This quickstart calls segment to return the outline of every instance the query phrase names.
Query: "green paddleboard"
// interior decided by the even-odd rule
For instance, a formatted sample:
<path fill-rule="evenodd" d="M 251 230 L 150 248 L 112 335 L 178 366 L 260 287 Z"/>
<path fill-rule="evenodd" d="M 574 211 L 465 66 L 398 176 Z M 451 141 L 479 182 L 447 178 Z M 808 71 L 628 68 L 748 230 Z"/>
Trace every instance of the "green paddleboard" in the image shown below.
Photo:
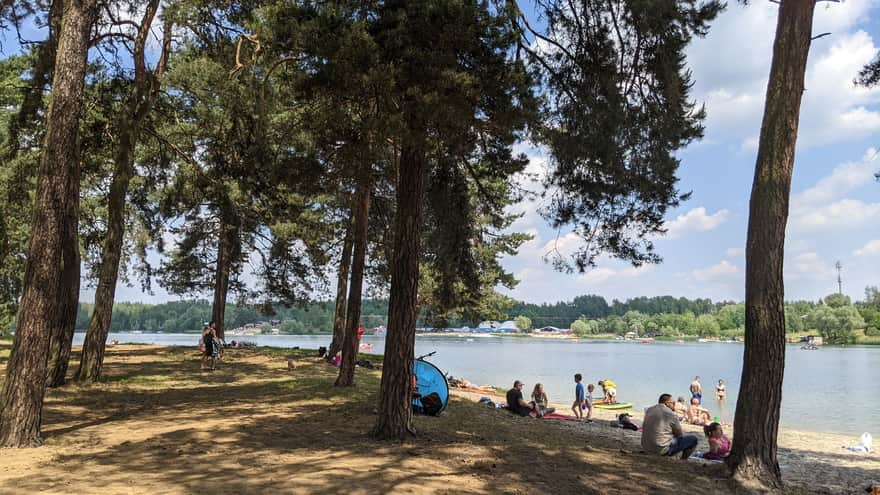
<path fill-rule="evenodd" d="M 614 404 L 595 404 L 594 407 L 599 409 L 616 410 L 629 409 L 633 407 L 633 403 L 618 403 Z"/>

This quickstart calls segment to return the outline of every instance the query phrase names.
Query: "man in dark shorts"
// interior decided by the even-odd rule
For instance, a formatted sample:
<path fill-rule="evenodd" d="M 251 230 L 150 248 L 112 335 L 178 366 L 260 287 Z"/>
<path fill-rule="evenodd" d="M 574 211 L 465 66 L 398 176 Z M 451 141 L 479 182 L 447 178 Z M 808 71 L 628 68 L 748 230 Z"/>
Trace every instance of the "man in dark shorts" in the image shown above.
<path fill-rule="evenodd" d="M 520 416 L 529 416 L 533 409 L 533 405 L 531 403 L 524 401 L 522 393 L 523 383 L 518 380 L 514 382 L 513 388 L 508 391 L 506 395 L 507 405 L 508 410 Z"/>

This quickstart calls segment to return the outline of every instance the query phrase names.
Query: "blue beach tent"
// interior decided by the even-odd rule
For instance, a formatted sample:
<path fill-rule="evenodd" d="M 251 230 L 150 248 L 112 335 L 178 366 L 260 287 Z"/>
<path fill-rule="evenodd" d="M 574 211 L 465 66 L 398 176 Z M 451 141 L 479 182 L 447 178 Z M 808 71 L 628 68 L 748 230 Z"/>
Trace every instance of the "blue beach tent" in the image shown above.
<path fill-rule="evenodd" d="M 436 366 L 420 358 L 414 361 L 414 368 L 413 373 L 416 378 L 416 383 L 420 395 L 425 396 L 434 393 L 438 394 L 442 402 L 442 407 L 437 414 L 445 410 L 448 402 L 449 394 L 448 384 L 445 376 Z M 414 398 L 412 403 L 414 407 L 421 408 L 422 404 L 418 398 Z"/>

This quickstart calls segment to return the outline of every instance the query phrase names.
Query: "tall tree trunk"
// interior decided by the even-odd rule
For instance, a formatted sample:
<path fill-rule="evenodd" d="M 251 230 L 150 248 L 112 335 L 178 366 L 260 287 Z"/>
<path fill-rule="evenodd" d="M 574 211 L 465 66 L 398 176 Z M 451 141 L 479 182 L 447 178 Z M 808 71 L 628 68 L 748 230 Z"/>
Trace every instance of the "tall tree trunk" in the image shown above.
<path fill-rule="evenodd" d="M 65 241 L 63 245 L 61 276 L 62 289 L 60 311 L 56 316 L 57 320 L 51 336 L 48 356 L 46 386 L 51 387 L 60 387 L 66 383 L 66 375 L 69 364 L 78 308 L 80 280 L 80 258 L 78 246 L 78 218 L 79 184 L 80 180 L 79 167 L 70 175 L 71 201 L 76 201 L 76 205 L 68 207 L 68 216 L 65 227 Z"/>
<path fill-rule="evenodd" d="M 215 284 L 212 311 L 212 319 L 216 326 L 217 337 L 223 340 L 225 331 L 225 313 L 227 297 L 228 293 L 231 268 L 238 238 L 237 231 L 235 227 L 226 223 L 221 223 L 220 232 L 218 243 L 218 254 L 216 267 Z"/>
<path fill-rule="evenodd" d="M 421 214 L 426 156 L 422 142 L 416 143 L 405 143 L 402 148 L 399 181 L 397 189 L 397 214 L 393 260 L 391 271 L 391 283 L 387 333 L 380 392 L 378 418 L 372 433 L 378 439 L 403 439 L 408 432 L 414 432 L 411 423 L 411 379 L 414 361 L 415 327 L 418 309 L 418 294 Z"/>
<path fill-rule="evenodd" d="M 99 380 L 110 326 L 125 232 L 125 203 L 130 181 L 134 173 L 134 151 L 139 139 L 142 121 L 152 109 L 159 81 L 164 71 L 170 46 L 171 26 L 166 22 L 163 47 L 155 77 L 151 81 L 146 71 L 145 56 L 146 41 L 159 5 L 159 0 L 150 0 L 140 25 L 134 52 L 135 75 L 127 104 L 127 111 L 120 115 L 114 161 L 114 172 L 108 196 L 107 231 L 104 239 L 94 308 L 84 342 L 79 367 L 75 377 L 77 381 L 94 383 Z"/>
<path fill-rule="evenodd" d="M 329 357 L 333 357 L 341 350 L 346 326 L 346 301 L 348 290 L 348 277 L 352 254 L 352 232 L 353 228 L 350 221 L 349 223 L 344 240 L 338 273 L 334 323 L 332 340 L 327 355 Z"/>
<path fill-rule="evenodd" d="M 356 183 L 356 206 L 353 210 L 354 225 L 353 244 L 354 250 L 351 269 L 351 279 L 345 330 L 342 348 L 342 360 L 335 386 L 354 386 L 354 373 L 358 350 L 358 338 L 357 334 L 360 323 L 360 318 L 362 298 L 363 276 L 366 258 L 370 200 L 370 166 L 362 166 Z"/>
<path fill-rule="evenodd" d="M 814 0 L 782 0 L 780 8 L 751 198 L 746 257 L 746 315 L 744 359 L 734 424 L 734 442 L 728 462 L 735 480 L 748 490 L 781 490 L 782 482 L 777 457 L 777 437 L 782 395 L 785 349 L 784 295 L 783 272 L 785 230 L 789 208 L 790 187 L 806 65 L 811 40 Z"/>
<path fill-rule="evenodd" d="M 94 20 L 96 0 L 64 0 L 61 30 L 59 34 L 51 103 L 47 119 L 47 129 L 39 171 L 30 247 L 24 275 L 24 286 L 13 350 L 8 363 L 2 397 L 4 406 L 0 418 L 0 447 L 26 447 L 40 445 L 41 415 L 45 389 L 47 357 L 50 336 L 58 321 L 56 316 L 64 311 L 66 291 L 63 275 L 64 245 L 69 240 L 67 228 L 78 229 L 68 224 L 79 215 L 77 189 L 71 185 L 78 172 L 80 157 L 79 124 L 83 106 L 83 96 L 90 28 Z"/>

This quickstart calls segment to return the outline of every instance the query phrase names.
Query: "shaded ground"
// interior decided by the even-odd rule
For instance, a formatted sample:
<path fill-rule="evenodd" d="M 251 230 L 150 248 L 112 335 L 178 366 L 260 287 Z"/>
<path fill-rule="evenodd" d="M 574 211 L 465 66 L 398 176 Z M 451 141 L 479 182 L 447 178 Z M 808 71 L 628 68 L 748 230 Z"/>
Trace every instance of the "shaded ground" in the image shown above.
<path fill-rule="evenodd" d="M 373 413 L 380 372 L 357 369 L 358 387 L 338 390 L 332 386 L 336 370 L 305 352 L 264 349 L 228 350 L 225 362 L 215 372 L 200 372 L 196 349 L 149 346 L 117 346 L 108 350 L 105 382 L 89 388 L 71 385 L 48 392 L 43 427 L 46 445 L 38 449 L 4 450 L 0 470 L 0 493 L 149 493 L 162 494 L 303 493 L 506 493 L 510 494 L 625 493 L 678 493 L 691 488 L 706 493 L 731 493 L 721 466 L 640 455 L 637 434 L 612 429 L 600 421 L 591 425 L 520 418 L 476 404 L 468 394 L 455 395 L 447 411 L 439 418 L 417 418 L 418 437 L 404 443 L 375 442 L 366 435 L 376 419 Z M 827 485 L 836 491 L 857 487 L 868 474 L 880 478 L 874 469 L 838 472 L 845 484 Z M 785 454 L 804 463 L 835 463 L 822 452 L 797 451 Z M 809 479 L 788 480 L 805 487 L 822 488 Z M 293 356 L 298 364 L 292 372 L 287 370 L 287 358 Z M 0 372 L 5 373 L 5 356 L 0 348 Z"/>

